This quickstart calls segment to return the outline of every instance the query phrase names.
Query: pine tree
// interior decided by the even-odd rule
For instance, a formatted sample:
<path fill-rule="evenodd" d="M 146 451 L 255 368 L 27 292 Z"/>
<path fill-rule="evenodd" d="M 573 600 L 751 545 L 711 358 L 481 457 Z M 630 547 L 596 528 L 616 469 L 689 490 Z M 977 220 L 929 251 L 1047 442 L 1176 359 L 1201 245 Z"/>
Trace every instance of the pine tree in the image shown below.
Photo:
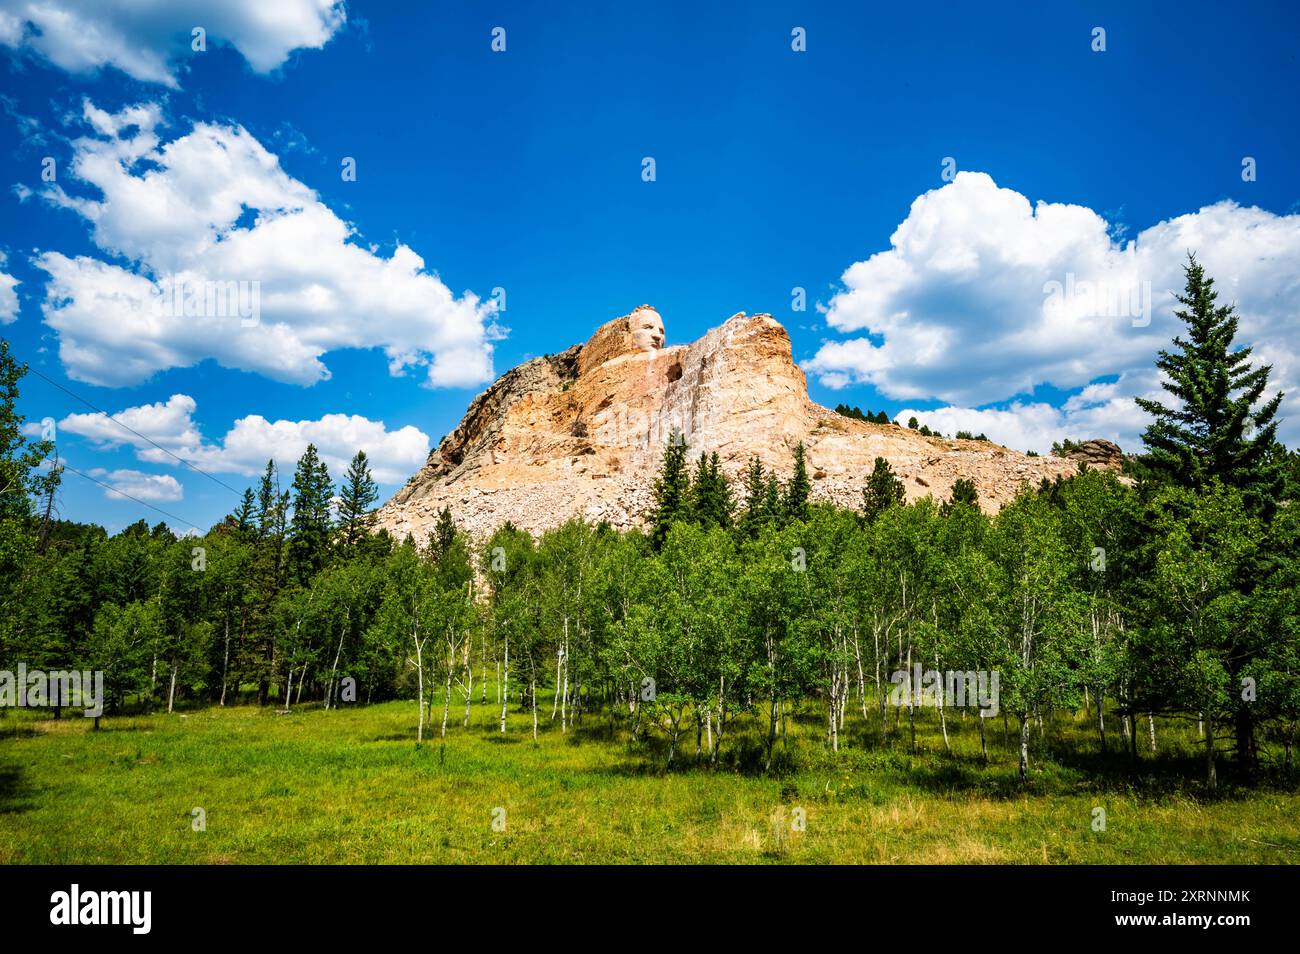
<path fill-rule="evenodd" d="M 964 505 L 978 509 L 978 492 L 974 482 L 966 478 L 959 478 L 953 485 L 951 498 L 941 506 L 941 514 L 946 516 L 950 513 L 959 505 Z"/>
<path fill-rule="evenodd" d="M 780 526 L 784 525 L 781 487 L 775 474 L 769 474 L 766 479 L 763 498 L 763 512 L 767 522 Z"/>
<path fill-rule="evenodd" d="M 10 354 L 8 341 L 0 338 L 0 520 L 16 519 L 24 521 L 31 515 L 31 495 L 40 495 L 45 486 L 39 468 L 40 463 L 54 452 L 54 442 L 42 440 L 30 440 L 24 436 L 24 417 L 17 412 L 18 384 L 27 371 L 27 367 L 16 361 Z"/>
<path fill-rule="evenodd" d="M 690 493 L 691 510 L 694 521 L 706 527 L 715 527 L 727 528 L 731 526 L 733 505 L 730 488 L 725 476 L 721 471 L 720 460 L 716 451 L 707 456 L 702 452 L 699 458 Z"/>
<path fill-rule="evenodd" d="M 357 545 L 366 534 L 373 520 L 370 510 L 378 497 L 377 487 L 371 475 L 367 456 L 364 451 L 359 451 L 351 462 L 340 491 L 338 509 L 342 549 L 345 557 L 353 554 Z"/>
<path fill-rule="evenodd" d="M 741 530 L 745 536 L 752 539 L 757 537 L 762 526 L 767 521 L 767 479 L 761 460 L 756 456 L 752 456 L 747 468 L 744 483 L 745 503 L 740 522 Z"/>
<path fill-rule="evenodd" d="M 902 481 L 895 476 L 888 461 L 882 457 L 876 457 L 873 470 L 863 491 L 863 514 L 867 522 L 872 522 L 885 510 L 892 506 L 902 504 L 905 499 L 905 489 Z"/>
<path fill-rule="evenodd" d="M 1231 305 L 1218 306 L 1213 281 L 1192 254 L 1188 257 L 1185 292 L 1176 298 L 1183 307 L 1174 314 L 1187 325 L 1188 337 L 1175 337 L 1176 352 L 1160 350 L 1157 365 L 1167 378 L 1161 385 L 1179 401 L 1175 408 L 1155 400 L 1136 398 L 1137 404 L 1155 418 L 1142 436 L 1148 452 L 1142 461 L 1150 471 L 1177 484 L 1199 490 L 1215 479 L 1240 490 L 1252 508 L 1271 515 L 1284 491 L 1284 457 L 1275 451 L 1276 413 L 1283 396 L 1280 392 L 1259 404 L 1265 393 L 1272 366 L 1251 367 L 1249 347 L 1231 350 L 1239 322 Z"/>
<path fill-rule="evenodd" d="M 330 506 L 333 490 L 327 467 L 319 457 L 315 445 L 309 444 L 297 465 L 293 482 L 293 514 L 290 526 L 289 560 L 291 572 L 301 585 L 306 586 L 327 561 L 330 532 Z"/>
<path fill-rule="evenodd" d="M 39 539 L 33 524 L 32 496 L 46 495 L 51 502 L 61 471 L 57 464 L 42 476 L 41 464 L 55 449 L 52 441 L 26 439 L 24 418 L 17 408 L 20 381 L 28 369 L 10 356 L 8 342 L 0 338 L 0 668 L 13 668 L 17 659 L 65 664 L 77 637 L 72 627 L 51 616 L 52 605 L 61 598 L 61 588 L 55 586 L 42 555 L 48 538 L 48 520 L 40 529 Z M 65 579 L 70 587 L 87 585 L 84 572 Z M 93 621 L 93 611 L 83 623 L 86 627 Z M 49 592 L 53 598 L 46 598 L 41 591 Z"/>
<path fill-rule="evenodd" d="M 439 561 L 450 552 L 455 542 L 457 531 L 449 506 L 445 506 L 440 512 L 434 529 L 430 535 L 429 542 L 431 554 L 435 561 Z"/>
<path fill-rule="evenodd" d="M 255 517 L 257 510 L 256 500 L 252 488 L 246 488 L 243 493 L 240 504 L 232 516 L 236 533 L 241 541 L 246 541 L 252 538 L 255 532 Z"/>
<path fill-rule="evenodd" d="M 257 705 L 267 704 L 275 654 L 275 623 L 272 617 L 272 608 L 284 584 L 284 562 L 286 519 L 289 503 L 289 493 L 279 491 L 278 470 L 273 460 L 269 460 L 258 486 L 256 517 L 256 543 L 253 561 L 250 601 L 254 609 L 252 627 L 256 634 L 256 644 L 248 647 L 251 654 L 248 675 L 257 681 Z"/>
<path fill-rule="evenodd" d="M 789 520 L 807 521 L 809 513 L 809 499 L 811 486 L 807 471 L 804 445 L 800 441 L 793 451 L 794 469 L 783 502 L 783 510 Z"/>
<path fill-rule="evenodd" d="M 686 515 L 689 499 L 689 477 L 686 460 L 687 444 L 680 430 L 673 429 L 669 437 L 660 473 L 654 485 L 655 508 L 651 519 L 653 544 L 656 549 L 661 547 L 673 521 L 683 519 Z"/>

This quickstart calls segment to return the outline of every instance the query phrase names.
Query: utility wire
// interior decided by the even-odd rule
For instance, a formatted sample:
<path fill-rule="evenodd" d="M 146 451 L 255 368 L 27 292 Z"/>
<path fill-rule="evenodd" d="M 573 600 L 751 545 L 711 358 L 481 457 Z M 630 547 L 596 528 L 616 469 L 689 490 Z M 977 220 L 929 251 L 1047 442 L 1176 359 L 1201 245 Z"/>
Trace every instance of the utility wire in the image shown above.
<path fill-rule="evenodd" d="M 56 468 L 63 470 L 68 470 L 94 483 L 115 494 L 119 495 L 158 512 L 178 523 L 189 526 L 200 533 L 205 532 L 202 528 L 163 509 L 139 499 L 76 469 L 65 463 L 59 463 Z"/>
<path fill-rule="evenodd" d="M 223 481 L 186 460 L 159 444 L 151 438 L 139 432 L 117 419 L 66 387 L 53 380 L 32 366 L 27 364 L 27 370 L 69 395 L 134 435 L 147 442 L 196 472 L 206 477 L 241 498 L 243 493 Z"/>

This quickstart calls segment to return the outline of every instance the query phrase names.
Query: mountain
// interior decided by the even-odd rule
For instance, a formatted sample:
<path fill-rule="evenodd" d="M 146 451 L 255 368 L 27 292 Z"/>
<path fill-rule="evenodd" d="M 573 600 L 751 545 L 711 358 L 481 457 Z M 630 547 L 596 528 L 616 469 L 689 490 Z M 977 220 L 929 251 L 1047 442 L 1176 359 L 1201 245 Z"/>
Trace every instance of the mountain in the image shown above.
<path fill-rule="evenodd" d="M 896 424 L 881 425 L 850 419 L 809 400 L 805 376 L 793 361 L 789 334 L 772 316 L 738 313 L 691 344 L 666 346 L 663 320 L 652 307 L 644 305 L 601 326 L 585 344 L 529 361 L 507 372 L 472 402 L 458 427 L 441 441 L 424 465 L 380 511 L 377 524 L 402 538 L 409 532 L 423 540 L 443 506 L 449 506 L 458 524 L 478 536 L 509 520 L 522 529 L 540 531 L 577 516 L 623 528 L 641 525 L 652 504 L 651 488 L 670 432 L 677 427 L 686 436 L 692 461 L 701 452 L 717 452 L 735 487 L 752 454 L 783 477 L 789 475 L 793 447 L 804 442 L 814 498 L 856 507 L 876 456 L 885 457 L 904 481 L 909 500 L 929 495 L 945 499 L 959 477 L 975 481 L 983 508 L 992 512 L 1013 496 L 1021 483 L 1075 473 L 1076 462 L 1054 457 L 1032 457 L 989 442 L 928 437 Z"/>

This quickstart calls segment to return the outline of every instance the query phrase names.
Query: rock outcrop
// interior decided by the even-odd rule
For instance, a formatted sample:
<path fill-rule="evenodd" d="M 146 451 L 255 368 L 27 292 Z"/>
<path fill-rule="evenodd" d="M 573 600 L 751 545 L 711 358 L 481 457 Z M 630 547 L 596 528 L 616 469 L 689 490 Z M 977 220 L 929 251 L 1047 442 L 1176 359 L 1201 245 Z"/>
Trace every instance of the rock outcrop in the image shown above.
<path fill-rule="evenodd" d="M 904 482 L 909 500 L 929 495 L 943 500 L 960 477 L 975 481 L 982 507 L 992 513 L 1024 483 L 1076 472 L 1075 462 L 1061 458 L 1028 456 L 988 442 L 928 437 L 894 424 L 880 425 L 846 418 L 809 400 L 804 374 L 793 362 L 790 338 L 782 325 L 770 316 L 737 314 L 690 345 L 665 346 L 664 324 L 654 308 L 643 306 L 600 327 L 586 344 L 530 361 L 504 374 L 472 402 L 460 425 L 432 452 L 423 468 L 379 511 L 378 525 L 403 538 L 408 532 L 423 540 L 443 506 L 449 506 L 459 525 L 476 535 L 485 535 L 507 520 L 536 533 L 575 516 L 624 528 L 641 525 L 652 504 L 651 488 L 670 432 L 677 427 L 687 438 L 692 459 L 700 452 L 717 452 L 735 487 L 753 454 L 783 477 L 789 474 L 794 445 L 804 443 L 815 498 L 855 507 L 877 456 L 886 458 Z"/>
<path fill-rule="evenodd" d="M 1075 445 L 1069 452 L 1064 455 L 1066 459 L 1087 464 L 1091 469 L 1107 469 L 1118 473 L 1122 471 L 1125 457 L 1122 450 L 1116 443 L 1103 439 L 1091 439 Z"/>

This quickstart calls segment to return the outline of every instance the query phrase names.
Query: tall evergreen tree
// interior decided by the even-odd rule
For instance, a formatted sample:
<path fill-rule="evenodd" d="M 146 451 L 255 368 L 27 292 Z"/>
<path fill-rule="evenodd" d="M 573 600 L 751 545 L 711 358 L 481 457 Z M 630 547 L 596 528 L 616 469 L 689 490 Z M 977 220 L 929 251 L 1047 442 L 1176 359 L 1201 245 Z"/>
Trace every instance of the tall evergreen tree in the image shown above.
<path fill-rule="evenodd" d="M 784 514 L 783 501 L 780 484 L 774 473 L 769 473 L 766 480 L 763 498 L 763 510 L 768 523 L 779 526 L 784 526 Z"/>
<path fill-rule="evenodd" d="M 731 525 L 733 504 L 730 487 L 721 469 L 719 455 L 714 451 L 710 456 L 701 452 L 691 487 L 691 509 L 694 521 L 704 526 L 727 528 Z"/>
<path fill-rule="evenodd" d="M 373 520 L 370 510 L 378 497 L 377 487 L 371 475 L 367 456 L 364 451 L 358 451 L 350 464 L 339 493 L 338 512 L 342 549 L 345 556 L 350 556 L 363 536 L 367 533 Z"/>
<path fill-rule="evenodd" d="M 254 608 L 253 628 L 256 635 L 254 645 L 250 645 L 249 675 L 257 681 L 257 705 L 266 705 L 273 672 L 276 640 L 272 609 L 284 585 L 286 517 L 289 505 L 289 492 L 279 490 L 278 469 L 273 460 L 269 460 L 259 483 L 257 498 L 257 539 L 253 563 L 253 581 L 250 593 L 250 601 Z"/>
<path fill-rule="evenodd" d="M 257 509 L 256 498 L 251 488 L 245 488 L 239 506 L 234 513 L 232 521 L 236 532 L 241 541 L 248 541 L 255 533 L 255 522 Z"/>
<path fill-rule="evenodd" d="M 686 514 L 689 501 L 689 476 L 686 460 L 687 445 L 684 436 L 675 427 L 670 434 L 660 472 L 654 486 L 655 508 L 652 515 L 652 542 L 657 550 L 661 547 L 673 521 L 682 519 Z"/>
<path fill-rule="evenodd" d="M 451 550 L 456 538 L 457 529 L 450 510 L 449 506 L 445 506 L 440 512 L 434 528 L 430 535 L 429 542 L 431 554 L 435 561 L 439 561 Z"/>
<path fill-rule="evenodd" d="M 905 490 L 902 481 L 896 477 L 888 461 L 882 457 L 876 457 L 873 470 L 863 491 L 863 514 L 867 522 L 872 522 L 889 507 L 901 504 L 905 501 Z"/>
<path fill-rule="evenodd" d="M 751 539 L 756 538 L 769 517 L 767 506 L 767 477 L 761 461 L 757 456 L 752 456 L 746 470 L 744 481 L 744 492 L 745 498 L 743 510 L 740 516 L 740 528 L 744 536 Z"/>
<path fill-rule="evenodd" d="M 297 465 L 293 483 L 293 514 L 290 526 L 289 563 L 296 581 L 305 586 L 327 561 L 331 525 L 330 510 L 333 489 L 326 464 L 320 459 L 315 445 L 309 444 Z"/>
<path fill-rule="evenodd" d="M 1187 337 L 1174 337 L 1175 352 L 1160 350 L 1156 366 L 1167 376 L 1161 385 L 1179 402 L 1174 408 L 1152 399 L 1136 398 L 1137 404 L 1155 418 L 1142 436 L 1148 451 L 1143 461 L 1150 471 L 1184 487 L 1202 488 L 1215 479 L 1238 489 L 1251 507 L 1271 514 L 1284 491 L 1284 456 L 1276 452 L 1277 411 L 1283 396 L 1280 392 L 1264 401 L 1271 365 L 1251 366 L 1249 347 L 1232 350 L 1239 321 L 1231 305 L 1218 305 L 1214 283 L 1194 257 L 1188 256 L 1185 291 L 1176 298 L 1183 307 L 1174 314 L 1187 325 Z"/>
<path fill-rule="evenodd" d="M 793 453 L 794 467 L 791 479 L 787 487 L 783 502 L 783 509 L 786 516 L 792 520 L 807 521 L 809 512 L 809 500 L 811 485 L 807 472 L 805 447 L 800 441 L 796 446 Z"/>
<path fill-rule="evenodd" d="M 45 489 L 52 495 L 60 470 L 55 467 L 42 478 L 39 465 L 54 449 L 52 441 L 29 441 L 24 434 L 24 418 L 17 410 L 18 386 L 27 369 L 11 356 L 7 340 L 0 339 L 0 665 L 12 662 L 18 649 L 15 645 L 20 639 L 38 569 L 32 558 L 39 544 L 31 524 L 33 495 Z"/>

